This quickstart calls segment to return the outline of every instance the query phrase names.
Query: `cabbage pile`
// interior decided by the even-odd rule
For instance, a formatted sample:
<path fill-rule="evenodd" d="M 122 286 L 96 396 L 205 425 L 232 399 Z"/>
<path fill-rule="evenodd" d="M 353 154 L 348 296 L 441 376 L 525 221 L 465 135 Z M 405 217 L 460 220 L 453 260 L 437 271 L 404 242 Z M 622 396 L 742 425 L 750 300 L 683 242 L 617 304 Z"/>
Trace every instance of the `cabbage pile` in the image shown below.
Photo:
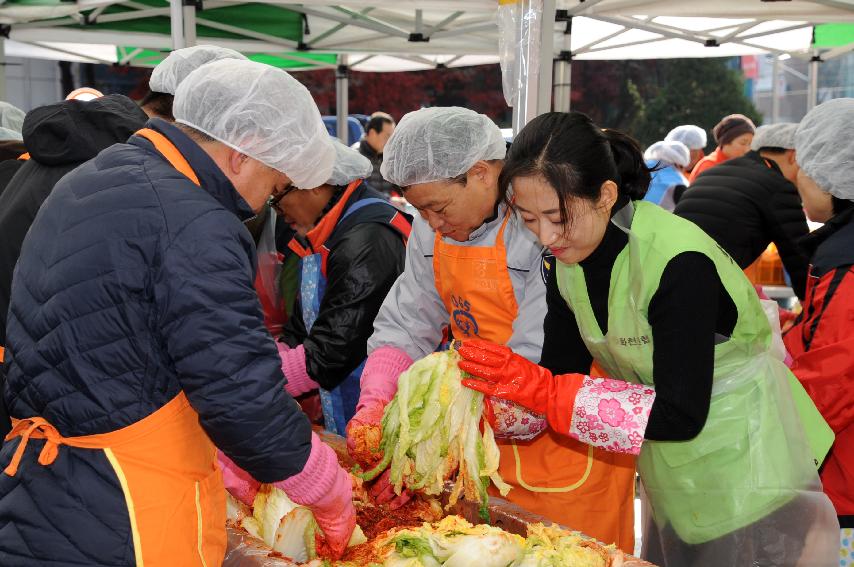
<path fill-rule="evenodd" d="M 379 449 L 384 457 L 374 468 L 360 475 L 370 481 L 390 466 L 390 481 L 399 495 L 403 487 L 432 495 L 443 492 L 445 481 L 454 478 L 449 507 L 454 505 L 462 493 L 467 500 L 480 502 L 480 516 L 488 522 L 488 488 L 491 481 L 504 496 L 511 489 L 498 474 L 499 452 L 492 429 L 482 417 L 484 395 L 461 385 L 462 376 L 457 364 L 460 358 L 456 351 L 451 350 L 432 354 L 416 362 L 399 377 L 397 394 L 386 408 L 382 422 L 382 437 Z"/>
<path fill-rule="evenodd" d="M 434 524 L 424 524 L 421 528 L 396 531 L 380 544 L 386 550 L 381 567 L 616 567 L 622 563 L 622 553 L 611 553 L 609 549 L 555 526 L 536 524 L 529 526 L 527 539 L 487 525 L 473 525 L 458 516 L 449 516 Z"/>
<path fill-rule="evenodd" d="M 402 530 L 393 535 L 387 544 L 394 547 L 381 563 L 384 567 L 507 567 L 519 559 L 523 552 L 524 538 L 484 524 L 474 526 L 459 516 L 448 516 L 432 526 L 428 523 L 416 530 Z"/>
<path fill-rule="evenodd" d="M 315 557 L 315 533 L 319 528 L 310 510 L 291 501 L 283 491 L 269 484 L 262 484 L 256 496 L 251 510 L 229 494 L 227 498 L 227 518 L 253 536 L 263 541 L 268 547 L 299 563 L 303 563 Z M 354 546 L 367 542 L 361 527 L 357 525 L 347 546 Z"/>
<path fill-rule="evenodd" d="M 610 565 L 614 566 L 620 563 L 615 559 L 623 555 L 618 552 L 613 553 L 615 562 L 611 558 L 613 547 L 605 548 L 588 539 L 583 538 L 580 534 L 568 532 L 555 526 L 545 526 L 541 524 L 533 524 L 528 526 L 528 535 L 522 557 L 511 567 L 602 567 Z"/>

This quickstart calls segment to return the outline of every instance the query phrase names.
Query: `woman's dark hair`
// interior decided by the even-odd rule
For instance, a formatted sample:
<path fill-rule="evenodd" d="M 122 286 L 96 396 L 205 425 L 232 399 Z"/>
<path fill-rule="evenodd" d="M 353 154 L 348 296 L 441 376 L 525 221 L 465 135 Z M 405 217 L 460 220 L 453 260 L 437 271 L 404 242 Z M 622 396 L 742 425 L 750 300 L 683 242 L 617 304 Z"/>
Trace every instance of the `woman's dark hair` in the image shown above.
<path fill-rule="evenodd" d="M 634 200 L 641 200 L 648 190 L 652 169 L 646 165 L 640 148 L 636 141 L 624 133 L 614 130 L 602 130 L 584 114 L 576 112 L 565 113 L 551 112 L 535 118 L 522 130 L 512 143 L 499 179 L 499 195 L 507 201 L 511 182 L 518 177 L 542 176 L 556 192 L 561 206 L 561 222 L 569 224 L 569 207 L 573 199 L 584 199 L 595 203 L 600 197 L 602 184 L 611 179 L 619 187 L 619 194 Z"/>

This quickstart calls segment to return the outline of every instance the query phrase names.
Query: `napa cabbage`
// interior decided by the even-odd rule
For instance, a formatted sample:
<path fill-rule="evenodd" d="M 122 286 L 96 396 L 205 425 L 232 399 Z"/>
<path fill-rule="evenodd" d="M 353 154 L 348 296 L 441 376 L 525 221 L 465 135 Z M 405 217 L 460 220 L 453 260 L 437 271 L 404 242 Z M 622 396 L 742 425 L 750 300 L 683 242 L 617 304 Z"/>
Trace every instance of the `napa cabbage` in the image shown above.
<path fill-rule="evenodd" d="M 483 394 L 462 386 L 462 374 L 457 365 L 460 357 L 456 351 L 451 350 L 432 354 L 416 362 L 399 377 L 397 394 L 387 406 L 382 421 L 382 437 L 380 448 L 384 458 L 373 468 L 361 475 L 366 480 L 371 480 L 390 467 L 390 481 L 399 495 L 404 487 L 436 496 L 443 491 L 446 480 L 454 479 L 449 506 L 453 506 L 461 495 L 480 504 L 480 516 L 487 520 L 488 487 L 492 482 L 503 496 L 512 488 L 503 481 L 498 472 L 499 451 L 491 427 L 483 418 Z"/>

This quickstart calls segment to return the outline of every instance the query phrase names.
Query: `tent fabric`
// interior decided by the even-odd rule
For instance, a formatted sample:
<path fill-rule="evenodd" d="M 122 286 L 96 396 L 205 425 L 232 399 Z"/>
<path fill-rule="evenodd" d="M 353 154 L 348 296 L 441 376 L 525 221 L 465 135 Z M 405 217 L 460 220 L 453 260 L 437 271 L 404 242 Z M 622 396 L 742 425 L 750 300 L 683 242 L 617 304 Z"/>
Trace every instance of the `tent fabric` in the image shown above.
<path fill-rule="evenodd" d="M 290 69 L 335 67 L 337 54 L 349 53 L 352 69 L 369 71 L 400 71 L 497 62 L 497 0 L 349 0 L 343 9 L 340 0 L 312 0 L 300 4 L 287 2 L 243 3 L 228 1 L 206 4 L 196 13 L 198 43 L 211 43 L 239 50 L 252 59 Z M 849 10 L 838 2 L 822 3 L 816 0 L 793 0 L 785 2 L 745 2 L 741 0 L 605 0 L 583 3 L 578 0 L 556 0 L 556 7 L 575 14 L 570 47 L 576 59 L 637 59 L 677 57 L 717 57 L 775 52 L 806 53 L 811 46 L 813 24 L 854 23 L 854 3 Z M 93 48 L 80 44 L 113 45 L 116 53 L 106 61 L 154 67 L 171 47 L 167 0 L 134 0 L 129 2 L 80 0 L 77 4 L 55 0 L 8 0 L 0 5 L 0 22 L 12 23 L 11 39 L 44 47 L 46 42 L 80 46 L 80 52 L 93 53 Z M 818 26 L 816 40 L 828 33 L 838 37 L 841 28 Z M 47 52 L 57 58 L 74 57 L 75 47 Z M 92 24 L 72 15 L 90 14 L 99 9 Z M 561 45 L 564 29 L 558 24 L 555 31 L 556 45 Z M 145 17 L 129 20 L 137 8 L 150 14 Z"/>

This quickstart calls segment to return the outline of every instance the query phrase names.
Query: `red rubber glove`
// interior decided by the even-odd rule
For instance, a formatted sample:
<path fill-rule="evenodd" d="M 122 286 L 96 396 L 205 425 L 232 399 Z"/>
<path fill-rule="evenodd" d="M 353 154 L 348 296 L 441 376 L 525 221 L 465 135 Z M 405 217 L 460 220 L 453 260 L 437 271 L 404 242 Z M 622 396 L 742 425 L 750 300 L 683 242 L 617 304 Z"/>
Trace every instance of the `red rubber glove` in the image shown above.
<path fill-rule="evenodd" d="M 394 492 L 394 487 L 390 482 L 390 469 L 386 469 L 380 476 L 369 490 L 370 495 L 378 505 L 387 504 L 389 509 L 394 510 L 403 506 L 412 498 L 412 494 L 404 488 L 399 496 Z"/>
<path fill-rule="evenodd" d="M 458 351 L 463 359 L 458 364 L 460 369 L 474 378 L 461 381 L 465 386 L 488 395 L 517 403 L 535 412 L 546 415 L 550 426 L 560 432 L 568 432 L 576 394 L 583 383 L 583 376 L 579 374 L 570 374 L 555 376 L 548 370 L 512 352 L 510 348 L 479 339 L 464 342 Z"/>

